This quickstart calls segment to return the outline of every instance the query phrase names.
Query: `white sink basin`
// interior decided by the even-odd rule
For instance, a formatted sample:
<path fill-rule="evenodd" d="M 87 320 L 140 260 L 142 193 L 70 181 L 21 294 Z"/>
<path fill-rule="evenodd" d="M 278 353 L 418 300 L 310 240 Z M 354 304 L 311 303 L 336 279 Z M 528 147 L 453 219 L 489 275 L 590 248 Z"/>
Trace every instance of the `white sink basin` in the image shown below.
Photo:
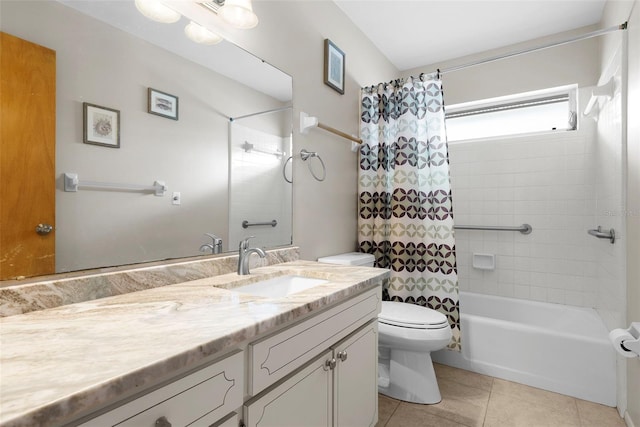
<path fill-rule="evenodd" d="M 286 275 L 230 289 L 237 292 L 266 297 L 282 297 L 300 292 L 308 289 L 328 282 L 328 280 L 311 278 L 300 276 Z"/>

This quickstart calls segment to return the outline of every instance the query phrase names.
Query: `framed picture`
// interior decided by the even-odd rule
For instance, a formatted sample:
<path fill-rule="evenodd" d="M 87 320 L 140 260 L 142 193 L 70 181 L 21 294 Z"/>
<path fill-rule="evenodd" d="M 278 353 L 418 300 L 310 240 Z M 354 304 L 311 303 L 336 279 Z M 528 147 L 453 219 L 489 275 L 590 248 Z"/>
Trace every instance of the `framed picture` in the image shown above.
<path fill-rule="evenodd" d="M 179 105 L 178 97 L 167 93 L 162 92 L 152 88 L 148 88 L 148 113 L 157 115 L 175 120 L 178 120 Z"/>
<path fill-rule="evenodd" d="M 115 148 L 120 148 L 120 112 L 117 110 L 96 105 L 84 102 L 83 105 L 83 142 L 87 144 L 91 144 Z"/>
<path fill-rule="evenodd" d="M 335 44 L 328 39 L 324 39 L 324 83 L 331 87 L 341 94 L 344 94 L 345 59 L 345 55 L 343 51 L 338 48 Z"/>

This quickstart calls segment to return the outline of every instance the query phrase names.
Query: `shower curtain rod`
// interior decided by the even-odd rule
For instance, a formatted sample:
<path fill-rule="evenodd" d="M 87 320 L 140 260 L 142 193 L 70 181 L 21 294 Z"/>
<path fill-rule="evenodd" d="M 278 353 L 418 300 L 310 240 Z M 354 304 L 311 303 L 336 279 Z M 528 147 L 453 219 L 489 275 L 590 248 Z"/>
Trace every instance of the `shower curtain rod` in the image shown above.
<path fill-rule="evenodd" d="M 232 123 L 235 119 L 236 120 L 242 119 L 254 116 L 268 114 L 287 110 L 292 108 L 292 106 L 285 106 L 287 107 L 282 107 L 263 111 L 249 114 L 237 117 L 229 117 L 229 119 Z"/>
<path fill-rule="evenodd" d="M 604 29 L 598 30 L 563 40 L 536 47 L 521 50 L 480 60 L 469 63 L 438 70 L 439 74 L 444 74 L 461 70 L 466 68 L 484 64 L 520 55 L 566 44 L 602 35 L 619 30 L 627 30 L 627 22 L 622 23 L 622 24 Z"/>

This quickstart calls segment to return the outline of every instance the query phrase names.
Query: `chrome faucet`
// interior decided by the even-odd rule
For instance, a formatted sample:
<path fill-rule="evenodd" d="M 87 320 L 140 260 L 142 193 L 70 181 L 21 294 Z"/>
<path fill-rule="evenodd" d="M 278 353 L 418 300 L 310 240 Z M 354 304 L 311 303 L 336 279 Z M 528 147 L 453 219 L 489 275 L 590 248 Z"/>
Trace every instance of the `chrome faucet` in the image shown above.
<path fill-rule="evenodd" d="M 205 233 L 205 235 L 213 239 L 211 244 L 204 244 L 200 246 L 200 252 L 206 252 L 210 250 L 212 254 L 217 254 L 221 253 L 222 249 L 222 238 L 210 233 Z"/>
<path fill-rule="evenodd" d="M 246 275 L 250 274 L 249 267 L 249 261 L 251 253 L 256 253 L 262 258 L 266 258 L 266 253 L 260 248 L 248 248 L 249 244 L 249 239 L 256 237 L 254 236 L 250 236 L 240 241 L 239 248 L 239 253 L 237 275 Z"/>

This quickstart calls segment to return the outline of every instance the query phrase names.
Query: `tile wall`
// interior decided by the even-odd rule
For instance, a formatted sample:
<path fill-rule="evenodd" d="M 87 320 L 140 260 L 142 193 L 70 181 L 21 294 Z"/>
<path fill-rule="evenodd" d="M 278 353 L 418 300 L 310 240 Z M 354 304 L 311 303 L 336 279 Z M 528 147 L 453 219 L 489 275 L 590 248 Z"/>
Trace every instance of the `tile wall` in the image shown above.
<path fill-rule="evenodd" d="M 232 131 L 230 194 L 229 250 L 237 250 L 236 246 L 241 239 L 248 236 L 255 236 L 250 246 L 269 247 L 291 244 L 292 205 L 291 194 L 291 184 L 285 181 L 283 175 L 283 167 L 290 153 L 290 137 L 282 137 L 234 123 Z M 260 226 L 245 229 L 240 225 L 244 219 L 253 222 L 269 222 L 274 219 L 278 222 L 276 227 Z M 255 151 L 246 152 L 242 147 L 245 141 L 253 144 Z M 281 157 L 263 153 L 256 150 L 270 152 L 283 151 L 288 153 Z M 291 168 L 288 172 L 291 181 Z"/>
<path fill-rule="evenodd" d="M 619 46 L 599 82 L 606 83 L 613 75 L 617 86 L 613 99 L 601 99 L 597 119 L 597 143 L 595 151 L 596 167 L 596 192 L 597 196 L 596 223 L 606 229 L 614 229 L 617 241 L 613 244 L 601 238 L 594 242 L 596 252 L 599 283 L 597 290 L 598 303 L 597 308 L 608 329 L 627 327 L 626 322 L 626 240 L 625 218 L 627 214 L 623 187 L 626 174 L 622 166 L 626 164 L 621 117 L 622 117 L 622 104 L 620 86 L 621 50 Z"/>
<path fill-rule="evenodd" d="M 498 225 L 511 226 L 529 223 L 534 231 L 528 235 L 512 232 L 456 230 L 456 237 L 460 290 L 579 306 L 594 307 L 599 296 L 599 269 L 594 238 L 587 235 L 587 229 L 596 227 L 596 125 L 592 119 L 581 121 L 578 131 L 562 131 L 526 136 L 488 139 L 454 143 L 449 145 L 454 214 L 456 225 Z M 496 265 L 494 270 L 483 270 L 471 267 L 473 253 L 495 254 Z"/>

